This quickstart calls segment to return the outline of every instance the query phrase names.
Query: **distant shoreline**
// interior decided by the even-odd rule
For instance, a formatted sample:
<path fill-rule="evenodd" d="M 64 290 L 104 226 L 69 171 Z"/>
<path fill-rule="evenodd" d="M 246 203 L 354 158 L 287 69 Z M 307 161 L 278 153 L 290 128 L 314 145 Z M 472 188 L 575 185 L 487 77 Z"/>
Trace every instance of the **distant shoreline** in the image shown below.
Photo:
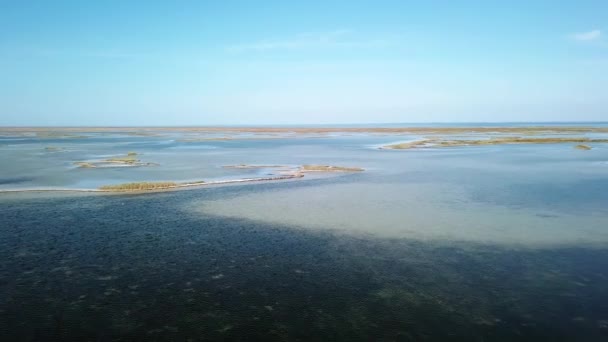
<path fill-rule="evenodd" d="M 166 128 L 283 128 L 287 129 L 298 128 L 342 128 L 346 127 L 357 128 L 407 127 L 505 127 L 509 126 L 514 127 L 566 126 L 583 126 L 608 125 L 608 121 L 497 121 L 493 122 L 483 121 L 475 121 L 449 122 L 375 122 L 359 123 L 355 122 L 347 123 L 299 124 L 272 124 L 268 123 L 262 124 L 223 124 L 201 125 L 112 125 L 0 125 L 0 129 L 7 128 L 36 128 L 61 129 L 66 128 L 70 129 L 75 128 L 79 129 L 82 128 L 92 129 L 99 128 L 108 128 L 113 129 L 117 128 L 132 129 L 147 128 L 151 129 Z"/>
<path fill-rule="evenodd" d="M 477 146 L 520 144 L 544 144 L 577 143 L 576 149 L 590 150 L 592 147 L 582 144 L 601 143 L 608 143 L 608 139 L 576 138 L 559 137 L 555 138 L 527 138 L 515 137 L 513 138 L 494 138 L 473 140 L 467 139 L 457 139 L 453 140 L 439 139 L 422 139 L 386 145 L 379 147 L 379 149 L 396 150 L 410 149 L 431 148 L 458 147 Z"/>
<path fill-rule="evenodd" d="M 457 133 L 591 133 L 595 132 L 608 133 L 608 123 L 595 123 L 603 126 L 595 126 L 591 123 L 569 124 L 540 124 L 532 123 L 528 125 L 520 124 L 514 124 L 510 126 L 506 124 L 468 126 L 460 125 L 422 125 L 390 127 L 358 126 L 308 126 L 244 126 L 240 127 L 234 126 L 202 126 L 132 127 L 122 126 L 112 127 L 108 126 L 84 127 L 0 127 L 0 132 L 13 133 L 46 133 L 50 132 L 75 133 L 108 133 L 112 132 L 119 133 L 178 132 L 200 133 L 204 132 L 215 133 L 219 132 L 232 133 L 285 133 L 296 134 L 319 133 L 413 133 L 425 134 L 434 133 L 452 134 Z"/>

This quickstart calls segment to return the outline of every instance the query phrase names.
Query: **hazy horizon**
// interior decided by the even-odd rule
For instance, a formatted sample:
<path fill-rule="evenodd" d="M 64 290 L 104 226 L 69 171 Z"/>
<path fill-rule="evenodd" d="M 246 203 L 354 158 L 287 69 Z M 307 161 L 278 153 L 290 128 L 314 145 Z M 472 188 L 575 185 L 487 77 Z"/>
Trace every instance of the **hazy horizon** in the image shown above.
<path fill-rule="evenodd" d="M 308 124 L 304 123 L 278 124 L 271 123 L 249 124 L 186 124 L 182 125 L 178 124 L 170 125 L 0 125 L 0 127 L 9 128 L 100 128 L 162 128 L 199 127 L 331 127 L 336 126 L 340 127 L 355 126 L 397 126 L 397 125 L 405 127 L 409 125 L 419 126 L 424 125 L 492 125 L 507 125 L 511 124 L 516 125 L 528 124 L 555 125 L 564 125 L 571 124 L 575 125 L 594 124 L 608 124 L 608 121 L 492 121 L 480 122 L 448 121 L 424 122 L 357 122 Z"/>

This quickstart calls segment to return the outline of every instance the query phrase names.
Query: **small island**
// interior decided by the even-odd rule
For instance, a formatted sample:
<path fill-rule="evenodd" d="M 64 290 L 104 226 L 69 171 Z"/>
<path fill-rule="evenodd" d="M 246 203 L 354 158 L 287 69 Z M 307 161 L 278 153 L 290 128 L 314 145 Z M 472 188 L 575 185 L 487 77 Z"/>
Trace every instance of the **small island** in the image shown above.
<path fill-rule="evenodd" d="M 347 167 L 327 165 L 320 165 L 308 164 L 297 167 L 294 167 L 287 170 L 281 170 L 276 174 L 272 174 L 268 177 L 248 178 L 235 179 L 231 180 L 182 182 L 180 183 L 171 181 L 155 182 L 134 182 L 102 186 L 95 190 L 90 191 L 111 192 L 131 192 L 154 191 L 169 190 L 202 186 L 250 182 L 273 181 L 303 178 L 305 173 L 312 172 L 360 172 L 365 170 L 358 167 Z M 284 168 L 287 166 L 277 165 L 255 165 L 239 164 L 237 165 L 229 165 L 224 167 L 241 169 L 264 168 Z"/>
<path fill-rule="evenodd" d="M 300 169 L 300 171 L 305 172 L 357 172 L 364 171 L 364 169 L 357 167 L 346 167 L 326 165 L 303 165 Z"/>
<path fill-rule="evenodd" d="M 583 150 L 590 150 L 593 148 L 589 146 L 584 144 L 580 144 L 573 147 L 576 149 Z"/>
<path fill-rule="evenodd" d="M 102 160 L 82 161 L 75 162 L 74 164 L 81 168 L 91 168 L 114 167 L 129 167 L 152 166 L 156 166 L 159 164 L 146 162 L 142 162 L 137 158 L 138 154 L 135 152 L 128 152 L 126 155 L 114 157 Z"/>

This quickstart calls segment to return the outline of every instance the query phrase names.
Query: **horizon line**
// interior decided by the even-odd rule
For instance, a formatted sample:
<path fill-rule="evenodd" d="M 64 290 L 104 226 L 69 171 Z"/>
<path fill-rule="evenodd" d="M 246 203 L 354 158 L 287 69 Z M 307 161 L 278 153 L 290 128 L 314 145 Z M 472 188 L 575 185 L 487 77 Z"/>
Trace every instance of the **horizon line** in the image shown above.
<path fill-rule="evenodd" d="M 292 127 L 296 126 L 301 127 L 311 126 L 315 127 L 332 126 L 341 126 L 346 127 L 349 125 L 359 126 L 366 125 L 414 125 L 418 126 L 427 124 L 431 125 L 442 124 L 535 124 L 608 124 L 608 121 L 431 121 L 429 122 L 382 122 L 326 123 L 317 124 L 301 123 L 286 124 L 282 123 L 274 124 L 270 123 L 258 124 L 217 124 L 207 125 L 203 124 L 165 125 L 0 125 L 0 128 L 183 128 L 181 127 L 198 128 L 241 127 Z"/>

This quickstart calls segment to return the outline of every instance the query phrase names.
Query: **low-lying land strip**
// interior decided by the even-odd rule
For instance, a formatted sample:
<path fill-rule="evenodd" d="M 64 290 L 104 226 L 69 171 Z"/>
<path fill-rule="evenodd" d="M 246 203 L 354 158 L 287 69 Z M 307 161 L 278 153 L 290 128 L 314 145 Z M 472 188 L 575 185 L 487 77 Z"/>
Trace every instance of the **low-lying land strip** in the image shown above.
<path fill-rule="evenodd" d="M 578 144 L 580 145 L 576 145 L 574 148 L 581 150 L 590 150 L 593 148 L 589 146 L 584 144 Z"/>
<path fill-rule="evenodd" d="M 135 191 L 148 190 L 163 189 L 172 188 L 178 186 L 178 183 L 174 182 L 134 182 L 130 183 L 126 183 L 113 185 L 106 185 L 99 188 L 100 190 L 109 191 Z"/>
<path fill-rule="evenodd" d="M 135 135 L 147 135 L 161 132 L 208 133 L 218 134 L 227 133 L 284 134 L 288 135 L 318 133 L 368 133 L 405 134 L 409 133 L 416 134 L 448 134 L 471 133 L 496 133 L 519 134 L 584 133 L 608 133 L 608 127 L 603 126 L 539 126 L 513 127 L 502 126 L 464 127 L 136 127 L 12 127 L 0 127 L 0 133 L 41 133 L 40 136 L 64 136 L 70 133 L 119 133 Z"/>
<path fill-rule="evenodd" d="M 102 186 L 97 189 L 97 191 L 110 192 L 135 192 L 161 190 L 166 190 L 182 188 L 195 187 L 206 185 L 213 185 L 239 183 L 251 182 L 270 181 L 283 180 L 303 177 L 303 174 L 299 173 L 290 173 L 292 174 L 287 174 L 268 177 L 254 178 L 247 178 L 230 180 L 212 181 L 208 182 L 204 181 L 199 181 L 176 183 L 178 182 L 136 182 Z"/>
<path fill-rule="evenodd" d="M 480 139 L 446 139 L 436 138 L 423 139 L 411 142 L 386 145 L 380 148 L 383 149 L 409 149 L 435 147 L 450 147 L 473 146 L 495 145 L 508 144 L 544 144 L 567 143 L 608 143 L 608 139 L 597 139 L 582 137 L 549 137 L 545 138 L 529 137 L 496 137 L 498 138 Z"/>
<path fill-rule="evenodd" d="M 135 152 L 128 152 L 126 156 L 122 156 L 114 157 L 102 160 L 92 161 L 80 161 L 73 163 L 81 168 L 86 168 L 109 167 L 116 166 L 125 167 L 148 166 L 154 166 L 159 165 L 154 163 L 141 162 L 137 157 L 138 154 Z"/>
<path fill-rule="evenodd" d="M 364 171 L 364 169 L 357 167 L 345 167 L 326 165 L 304 165 L 299 169 L 303 172 L 357 172 Z"/>
<path fill-rule="evenodd" d="M 17 192 L 50 191 L 69 191 L 92 192 L 140 192 L 159 191 L 202 186 L 252 182 L 273 181 L 302 178 L 306 172 L 350 172 L 363 171 L 363 168 L 351 167 L 345 167 L 326 165 L 304 165 L 302 166 L 293 168 L 286 170 L 279 170 L 279 173 L 267 177 L 245 178 L 229 180 L 208 181 L 172 182 L 174 181 L 152 182 L 133 182 L 117 184 L 103 185 L 96 189 L 47 189 L 7 190 L 0 190 L 0 192 Z M 237 168 L 250 168 L 271 167 L 281 168 L 286 167 L 281 165 L 275 166 L 251 165 L 241 164 Z"/>

